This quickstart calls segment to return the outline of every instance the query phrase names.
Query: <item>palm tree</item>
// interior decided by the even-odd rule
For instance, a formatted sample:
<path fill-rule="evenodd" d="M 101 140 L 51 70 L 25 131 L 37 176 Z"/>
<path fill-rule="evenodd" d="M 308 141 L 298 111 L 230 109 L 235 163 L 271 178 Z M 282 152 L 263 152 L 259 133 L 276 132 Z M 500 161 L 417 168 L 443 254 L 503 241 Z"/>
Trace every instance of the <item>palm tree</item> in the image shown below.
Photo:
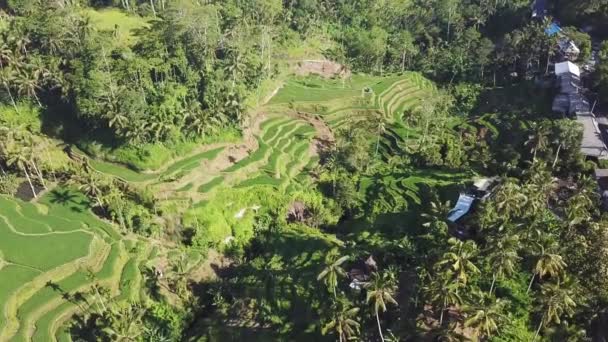
<path fill-rule="evenodd" d="M 20 72 L 17 76 L 16 80 L 18 93 L 22 96 L 27 96 L 35 99 L 39 106 L 39 107 L 43 107 L 37 95 L 37 92 L 40 88 L 36 75 L 33 73 Z"/>
<path fill-rule="evenodd" d="M 469 327 L 473 328 L 478 336 L 483 337 L 488 337 L 498 330 L 498 324 L 504 317 L 503 313 L 506 303 L 504 300 L 499 299 L 489 305 L 481 305 L 473 307 L 468 306 L 463 309 L 469 314 L 464 323 L 465 327 Z"/>
<path fill-rule="evenodd" d="M 517 253 L 517 249 L 519 245 L 519 235 L 506 235 L 502 238 L 496 238 L 488 240 L 488 254 L 487 259 L 493 271 L 493 278 L 489 292 L 490 296 L 493 292 L 495 283 L 497 279 L 502 279 L 507 276 L 514 274 L 517 262 L 521 259 Z"/>
<path fill-rule="evenodd" d="M 100 209 L 104 209 L 103 203 L 101 199 L 103 194 L 101 187 L 105 185 L 105 180 L 100 174 L 95 171 L 89 171 L 77 177 L 77 182 L 80 182 L 79 189 L 87 195 L 93 198 L 96 202 Z"/>
<path fill-rule="evenodd" d="M 108 318 L 108 326 L 102 330 L 114 341 L 140 341 L 139 336 L 143 333 L 142 328 L 142 319 L 146 311 L 145 309 L 139 305 L 131 305 L 124 307 L 112 308 L 109 313 Z"/>
<path fill-rule="evenodd" d="M 442 326 L 443 324 L 444 313 L 449 306 L 458 305 L 462 304 L 462 298 L 459 293 L 461 286 L 458 282 L 453 282 L 451 273 L 439 274 L 439 279 L 430 279 L 430 285 L 424 288 L 424 290 L 432 303 L 441 308 L 440 314 L 439 325 Z"/>
<path fill-rule="evenodd" d="M 550 254 L 542 244 L 538 244 L 539 249 L 539 253 L 537 261 L 533 270 L 533 274 L 528 287 L 527 292 L 529 292 L 532 286 L 533 282 L 536 277 L 542 278 L 547 275 L 551 277 L 557 277 L 564 269 L 567 266 L 560 255 L 551 253 Z"/>
<path fill-rule="evenodd" d="M 544 151 L 548 148 L 549 144 L 548 136 L 549 132 L 542 124 L 538 124 L 540 125 L 535 125 L 534 130 L 525 143 L 526 146 L 531 145 L 531 150 L 533 153 L 533 162 L 537 161 L 536 160 L 538 150 L 539 151 Z"/>
<path fill-rule="evenodd" d="M 394 297 L 397 288 L 395 275 L 390 272 L 385 272 L 381 274 L 376 272 L 372 273 L 370 281 L 365 284 L 364 287 L 367 291 L 367 295 L 366 300 L 368 304 L 372 304 L 374 313 L 376 317 L 379 335 L 382 342 L 384 339 L 380 322 L 379 315 L 380 311 L 386 312 L 388 303 L 397 306 L 398 304 Z"/>
<path fill-rule="evenodd" d="M 14 108 L 17 114 L 18 113 L 19 115 L 19 110 L 17 106 L 10 87 L 11 83 L 14 82 L 15 78 L 15 73 L 13 69 L 9 67 L 4 67 L 0 69 L 0 81 L 4 87 Z"/>
<path fill-rule="evenodd" d="M 565 315 L 571 315 L 576 307 L 576 303 L 572 298 L 574 293 L 572 283 L 567 279 L 563 282 L 548 283 L 541 285 L 541 296 L 539 296 L 539 305 L 542 309 L 542 316 L 534 338 L 535 341 L 543 326 L 554 322 L 558 325 L 561 321 L 561 316 Z"/>
<path fill-rule="evenodd" d="M 447 241 L 451 246 L 449 251 L 444 254 L 442 259 L 438 262 L 437 266 L 449 266 L 449 272 L 456 276 L 456 280 L 464 285 L 466 284 L 469 278 L 469 274 L 479 274 L 480 271 L 471 260 L 477 256 L 477 245 L 472 241 L 468 241 L 464 242 L 455 238 L 451 238 Z"/>
<path fill-rule="evenodd" d="M 386 131 L 386 123 L 383 116 L 382 115 L 378 115 L 378 117 L 376 131 L 377 138 L 374 156 L 375 159 L 377 157 L 379 150 L 379 146 L 381 137 Z"/>
<path fill-rule="evenodd" d="M 345 298 L 340 298 L 333 303 L 331 311 L 332 313 L 331 319 L 322 328 L 322 334 L 324 335 L 331 331 L 332 331 L 339 337 L 339 341 L 350 340 L 356 337 L 359 332 L 360 324 L 357 320 L 357 315 L 359 311 L 359 307 L 352 307 L 352 304 Z"/>
<path fill-rule="evenodd" d="M 19 168 L 23 171 L 25 175 L 32 192 L 34 199 L 38 197 L 32 182 L 27 166 L 29 163 L 28 157 L 27 159 L 26 156 L 27 153 L 26 148 L 16 145 L 12 145 L 12 149 L 9 153 L 8 158 L 6 162 L 8 166 L 15 166 Z"/>
<path fill-rule="evenodd" d="M 344 256 L 340 257 L 337 249 L 333 249 L 325 256 L 325 267 L 321 273 L 317 276 L 317 280 L 319 281 L 323 280 L 327 288 L 334 296 L 336 299 L 336 289 L 338 285 L 338 277 L 346 277 L 346 271 L 340 266 L 349 259 L 349 256 Z"/>

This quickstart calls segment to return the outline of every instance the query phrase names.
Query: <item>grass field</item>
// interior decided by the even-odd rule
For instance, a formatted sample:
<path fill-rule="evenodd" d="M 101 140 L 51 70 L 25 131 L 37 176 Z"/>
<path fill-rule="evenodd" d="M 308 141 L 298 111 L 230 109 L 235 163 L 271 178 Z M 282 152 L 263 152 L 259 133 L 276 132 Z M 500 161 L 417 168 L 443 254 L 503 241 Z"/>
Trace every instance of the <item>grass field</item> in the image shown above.
<path fill-rule="evenodd" d="M 145 261 L 148 250 L 144 248 L 136 249 L 137 243 L 123 239 L 113 226 L 98 219 L 90 211 L 90 203 L 83 194 L 68 188 L 58 188 L 47 193 L 35 203 L 28 203 L 0 195 L 0 304 L 2 313 L 0 317 L 0 341 L 52 341 L 65 321 L 74 313 L 94 304 L 90 293 L 92 284 L 97 283 L 108 288 L 120 300 L 133 300 L 142 280 L 137 266 Z M 126 246 L 133 246 L 134 253 L 128 252 Z"/>
<path fill-rule="evenodd" d="M 89 17 L 93 26 L 99 31 L 106 31 L 115 33 L 115 44 L 122 46 L 129 46 L 136 43 L 136 30 L 143 28 L 148 27 L 147 19 L 135 15 L 131 15 L 117 9 L 108 9 L 98 10 L 88 9 L 84 11 Z"/>

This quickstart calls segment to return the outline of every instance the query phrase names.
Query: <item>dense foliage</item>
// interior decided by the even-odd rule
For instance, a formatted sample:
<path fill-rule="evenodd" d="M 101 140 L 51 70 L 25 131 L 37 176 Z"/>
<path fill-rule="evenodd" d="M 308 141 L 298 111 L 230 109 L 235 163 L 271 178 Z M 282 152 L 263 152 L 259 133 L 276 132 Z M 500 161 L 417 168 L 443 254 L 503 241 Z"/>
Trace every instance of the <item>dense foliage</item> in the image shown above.
<path fill-rule="evenodd" d="M 94 214 L 117 225 L 122 235 L 164 249 L 163 267 L 140 267 L 145 300 L 118 300 L 91 274 L 90 308 L 78 312 L 68 326 L 73 340 L 199 341 L 248 340 L 388 340 L 580 341 L 605 337 L 605 312 L 608 305 L 608 225 L 591 173 L 596 164 L 580 155 L 582 132 L 577 122 L 550 112 L 553 89 L 545 87 L 558 52 L 558 38 L 544 32 L 551 18 L 530 19 L 529 1 L 481 0 L 254 0 L 197 1 L 193 0 L 11 0 L 4 2 L 0 38 L 0 194 L 34 198 L 57 184 L 80 189 L 89 199 Z M 289 192 L 258 184 L 249 188 L 227 187 L 210 199 L 201 194 L 224 180 L 220 177 L 202 185 L 198 204 L 188 197 L 171 202 L 128 179 L 100 172 L 80 151 L 151 172 L 127 174 L 157 184 L 181 177 L 166 164 L 198 144 L 230 140 L 250 127 L 270 83 L 281 84 L 303 59 L 319 54 L 343 64 L 342 71 L 387 76 L 412 70 L 434 81 L 438 89 L 398 115 L 401 124 L 387 119 L 362 100 L 346 125 L 330 132 L 334 140 L 314 149 L 321 160 L 310 174 L 316 185 Z M 605 0 L 549 2 L 547 10 L 568 25 L 564 30 L 581 48 L 580 64 L 597 52 L 597 64 L 587 83 L 599 96 L 600 108 L 608 97 L 608 43 L 597 44 L 606 34 L 608 4 Z M 446 219 L 460 191 L 470 188 L 474 177 L 492 177 L 498 183 L 492 194 L 456 225 Z M 217 276 L 210 277 L 191 263 L 215 255 L 208 268 Z M 300 117 L 308 113 L 291 101 L 288 115 Z M 327 80 L 299 78 L 320 89 Z M 296 123 L 277 123 L 276 127 L 299 129 Z M 258 138 L 258 151 L 271 148 Z"/>

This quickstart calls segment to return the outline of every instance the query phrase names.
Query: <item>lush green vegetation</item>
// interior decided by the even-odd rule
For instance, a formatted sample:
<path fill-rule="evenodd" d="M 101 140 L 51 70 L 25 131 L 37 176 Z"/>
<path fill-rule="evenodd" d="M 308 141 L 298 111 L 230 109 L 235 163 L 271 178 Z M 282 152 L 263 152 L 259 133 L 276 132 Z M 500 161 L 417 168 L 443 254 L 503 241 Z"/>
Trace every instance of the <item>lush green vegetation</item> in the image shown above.
<path fill-rule="evenodd" d="M 581 129 L 575 121 L 551 113 L 551 65 L 560 60 L 557 37 L 544 33 L 550 18 L 530 19 L 530 1 L 398 0 L 376 1 L 188 0 L 0 1 L 3 18 L 0 28 L 0 332 L 0 341 L 222 341 L 226 340 L 345 341 L 479 340 L 484 341 L 581 341 L 605 338 L 605 312 L 608 305 L 608 223 L 592 173 L 597 163 L 580 155 Z M 604 0 L 547 2 L 547 12 L 566 24 L 562 33 L 582 48 L 577 64 L 597 55 L 597 63 L 583 78 L 599 95 L 598 110 L 603 111 L 608 82 L 607 6 Z M 494 178 L 496 186 L 458 222 L 446 219 L 461 193 L 471 191 L 475 179 Z"/>

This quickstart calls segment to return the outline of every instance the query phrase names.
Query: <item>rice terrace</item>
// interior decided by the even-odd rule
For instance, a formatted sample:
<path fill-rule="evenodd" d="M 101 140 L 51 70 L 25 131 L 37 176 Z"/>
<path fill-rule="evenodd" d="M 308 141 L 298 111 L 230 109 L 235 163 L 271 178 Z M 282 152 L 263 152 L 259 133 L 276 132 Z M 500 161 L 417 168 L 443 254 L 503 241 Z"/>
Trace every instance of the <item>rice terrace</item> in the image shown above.
<path fill-rule="evenodd" d="M 249 129 L 255 143 L 239 160 L 232 159 L 242 144 L 217 144 L 179 160 L 157 172 L 139 173 L 126 167 L 92 159 L 89 163 L 96 171 L 138 186 L 150 186 L 164 205 L 180 202 L 192 203 L 194 210 L 205 210 L 206 206 L 218 207 L 213 202 L 217 192 L 223 202 L 228 193 L 250 188 L 272 188 L 289 196 L 312 183 L 311 173 L 319 162 L 318 149 L 328 137 L 324 135 L 351 124 L 371 113 L 377 113 L 391 120 L 391 128 L 382 139 L 382 149 L 388 149 L 395 139 L 404 140 L 406 128 L 402 114 L 420 104 L 420 99 L 434 92 L 432 84 L 417 74 L 411 73 L 400 76 L 374 77 L 355 75 L 347 81 L 317 77 L 291 77 L 270 101 L 255 112 L 262 117 L 259 127 Z M 118 228 L 97 218 L 90 212 L 91 204 L 76 188 L 54 188 L 32 204 L 1 196 L 0 216 L 2 264 L 0 279 L 11 279 L 1 283 L 0 300 L 3 304 L 0 340 L 22 341 L 67 340 L 65 324 L 74 312 L 96 305 L 96 290 L 103 284 L 110 290 L 112 301 L 132 300 L 141 296 L 142 270 L 153 264 L 162 248 L 140 238 L 120 234 Z M 239 207 L 246 208 L 263 204 L 263 198 L 251 197 L 240 200 Z M 234 221 L 237 206 L 231 205 L 232 210 L 220 209 L 226 221 Z M 327 128 L 317 132 L 315 124 Z M 228 236 L 217 236 L 219 243 Z"/>
<path fill-rule="evenodd" d="M 364 341 L 369 342 L 460 341 L 500 342 L 605 341 L 608 337 L 608 18 L 605 1 L 333 0 L 0 0 L 0 342 L 166 342 Z"/>

